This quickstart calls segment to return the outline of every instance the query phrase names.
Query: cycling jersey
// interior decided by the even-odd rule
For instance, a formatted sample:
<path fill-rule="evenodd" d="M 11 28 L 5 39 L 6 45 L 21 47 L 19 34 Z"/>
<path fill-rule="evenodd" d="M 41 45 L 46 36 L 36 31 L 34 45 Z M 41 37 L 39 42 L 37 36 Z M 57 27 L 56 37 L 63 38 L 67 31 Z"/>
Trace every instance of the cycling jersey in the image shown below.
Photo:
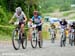
<path fill-rule="evenodd" d="M 41 18 L 41 16 L 37 16 L 36 19 L 33 15 L 32 20 L 32 22 L 33 20 L 35 24 L 37 24 L 41 23 L 42 16 Z"/>
<path fill-rule="evenodd" d="M 70 27 L 73 29 L 75 29 L 75 23 L 74 21 L 71 25 L 70 23 Z"/>
<path fill-rule="evenodd" d="M 61 28 L 66 28 L 67 26 L 67 21 L 62 22 L 61 20 L 60 22 Z"/>
<path fill-rule="evenodd" d="M 17 21 L 22 22 L 23 22 L 25 16 L 26 16 L 22 10 L 22 13 L 18 16 L 17 12 L 16 14 L 15 12 L 12 18 L 15 18 L 16 16 L 17 20 Z"/>
<path fill-rule="evenodd" d="M 40 24 L 41 22 L 42 17 L 40 16 L 36 17 L 36 19 L 33 15 L 32 20 L 35 24 Z M 38 31 L 42 31 L 42 25 L 40 25 L 36 27 L 38 30 Z"/>
<path fill-rule="evenodd" d="M 65 20 L 64 22 L 60 21 L 60 25 L 67 25 L 67 22 Z"/>

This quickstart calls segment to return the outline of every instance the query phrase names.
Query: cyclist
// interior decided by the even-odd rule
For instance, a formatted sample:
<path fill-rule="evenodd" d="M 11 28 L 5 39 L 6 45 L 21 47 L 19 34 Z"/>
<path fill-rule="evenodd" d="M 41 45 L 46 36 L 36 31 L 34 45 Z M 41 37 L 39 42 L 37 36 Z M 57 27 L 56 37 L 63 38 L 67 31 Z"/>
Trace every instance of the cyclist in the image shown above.
<path fill-rule="evenodd" d="M 53 22 L 51 25 L 51 31 L 52 29 L 55 30 L 55 31 L 54 35 L 56 39 L 56 27 Z"/>
<path fill-rule="evenodd" d="M 51 36 L 51 42 L 54 43 L 55 42 L 56 34 L 56 25 L 55 27 L 54 23 L 51 23 L 51 28 L 50 32 Z"/>
<path fill-rule="evenodd" d="M 64 29 L 65 34 L 66 34 L 67 24 L 68 24 L 66 20 L 64 18 L 60 21 L 61 31 L 62 33 Z M 63 44 L 65 47 L 66 39 L 66 35 L 65 35 L 63 39 L 61 36 L 61 45 L 62 47 L 62 42 L 63 40 Z"/>
<path fill-rule="evenodd" d="M 72 22 L 72 23 L 68 25 L 70 26 L 69 33 L 74 32 L 75 34 L 75 22 Z M 75 35 L 74 37 L 74 46 L 75 44 Z M 70 39 L 71 39 L 69 36 L 69 42 L 70 44 Z"/>
<path fill-rule="evenodd" d="M 37 27 L 36 27 L 38 30 L 39 36 L 40 38 L 39 39 L 43 38 L 42 37 L 42 25 L 43 21 L 42 23 L 42 17 L 38 15 L 38 11 L 34 11 L 33 14 L 33 15 L 32 19 L 31 19 L 33 23 L 37 25 Z"/>
<path fill-rule="evenodd" d="M 15 17 L 16 18 L 17 18 L 16 22 L 19 22 L 19 25 L 24 36 L 24 27 L 27 20 L 27 18 L 23 11 L 22 11 L 21 7 L 17 7 L 15 10 L 15 12 L 13 16 L 9 22 L 10 23 L 12 23 Z"/>

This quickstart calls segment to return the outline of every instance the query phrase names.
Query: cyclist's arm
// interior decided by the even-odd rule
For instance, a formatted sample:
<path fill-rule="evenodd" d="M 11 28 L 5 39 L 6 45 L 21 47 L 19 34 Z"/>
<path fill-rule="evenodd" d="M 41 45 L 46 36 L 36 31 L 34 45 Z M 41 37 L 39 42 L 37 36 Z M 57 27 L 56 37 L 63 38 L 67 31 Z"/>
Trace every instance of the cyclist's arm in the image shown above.
<path fill-rule="evenodd" d="M 12 19 L 8 22 L 11 23 L 12 23 L 14 18 L 10 18 Z"/>
<path fill-rule="evenodd" d="M 28 21 L 27 20 L 27 17 L 25 15 L 24 17 L 24 22 Z"/>
<path fill-rule="evenodd" d="M 43 24 L 43 20 L 41 16 L 39 16 L 40 20 L 41 20 L 41 24 Z"/>
<path fill-rule="evenodd" d="M 15 13 L 11 19 L 10 19 L 9 23 L 12 23 L 15 17 Z"/>
<path fill-rule="evenodd" d="M 27 18 L 25 14 L 24 13 L 23 11 L 22 13 L 24 17 L 24 22 L 28 21 L 27 20 Z"/>

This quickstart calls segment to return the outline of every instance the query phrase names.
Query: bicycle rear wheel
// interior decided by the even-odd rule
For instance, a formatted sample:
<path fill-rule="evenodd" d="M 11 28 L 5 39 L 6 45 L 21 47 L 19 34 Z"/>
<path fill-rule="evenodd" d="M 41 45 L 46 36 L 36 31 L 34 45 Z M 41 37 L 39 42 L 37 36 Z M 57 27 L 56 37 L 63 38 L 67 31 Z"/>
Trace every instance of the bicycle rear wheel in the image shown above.
<path fill-rule="evenodd" d="M 35 33 L 33 33 L 31 39 L 31 44 L 32 48 L 36 48 L 37 46 L 37 37 Z"/>
<path fill-rule="evenodd" d="M 41 47 L 42 49 L 43 43 L 43 39 L 39 39 L 38 44 L 40 49 Z"/>
<path fill-rule="evenodd" d="M 18 50 L 20 48 L 20 44 L 19 33 L 17 30 L 14 30 L 12 34 L 12 43 L 15 50 Z"/>
<path fill-rule="evenodd" d="M 61 37 L 60 45 L 61 47 L 66 45 L 66 37 L 67 36 L 63 35 Z"/>
<path fill-rule="evenodd" d="M 26 32 L 24 36 L 22 36 L 22 41 L 21 39 L 22 43 L 22 48 L 25 49 L 26 49 L 27 45 L 27 37 Z"/>

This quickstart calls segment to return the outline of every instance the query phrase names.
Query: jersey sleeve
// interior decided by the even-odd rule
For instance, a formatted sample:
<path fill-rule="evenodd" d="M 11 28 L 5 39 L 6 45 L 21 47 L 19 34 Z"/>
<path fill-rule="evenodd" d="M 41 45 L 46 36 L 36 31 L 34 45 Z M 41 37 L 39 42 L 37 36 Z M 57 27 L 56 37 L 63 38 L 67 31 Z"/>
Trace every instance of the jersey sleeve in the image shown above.
<path fill-rule="evenodd" d="M 39 16 L 40 19 L 43 19 L 41 18 L 43 17 Z"/>
<path fill-rule="evenodd" d="M 32 21 L 34 21 L 34 15 L 32 18 Z"/>
<path fill-rule="evenodd" d="M 59 21 L 60 25 L 62 24 L 61 20 L 60 23 Z"/>

